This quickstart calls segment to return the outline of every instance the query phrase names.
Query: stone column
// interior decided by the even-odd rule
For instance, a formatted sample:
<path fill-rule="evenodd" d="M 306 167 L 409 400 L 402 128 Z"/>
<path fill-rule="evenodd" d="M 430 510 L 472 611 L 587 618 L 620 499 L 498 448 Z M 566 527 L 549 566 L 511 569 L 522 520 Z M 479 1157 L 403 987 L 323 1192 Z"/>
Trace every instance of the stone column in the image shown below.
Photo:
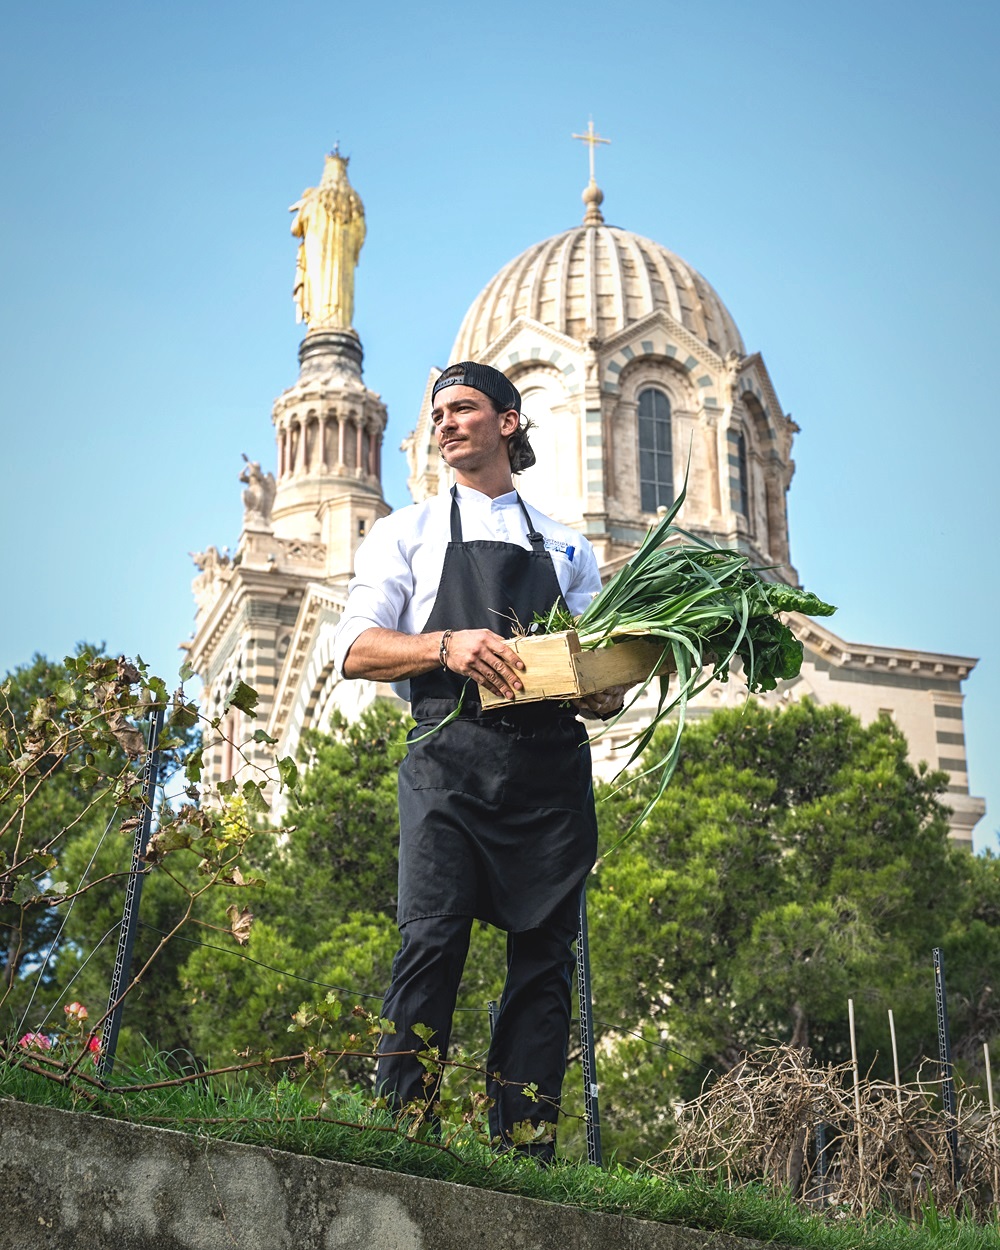
<path fill-rule="evenodd" d="M 769 523 L 767 512 L 767 472 L 765 458 L 758 448 L 755 437 L 752 445 L 747 446 L 747 470 L 749 499 L 748 504 L 748 519 L 751 524 L 751 536 L 755 536 L 759 547 L 765 550 L 769 549 L 770 544 Z M 744 437 L 749 444 L 745 426 Z"/>
<path fill-rule="evenodd" d="M 718 442 L 719 438 L 718 414 L 703 411 L 702 417 L 705 434 L 705 444 L 708 468 L 708 478 L 710 506 L 713 517 L 721 517 L 722 507 L 722 496 Z"/>
<path fill-rule="evenodd" d="M 315 452 L 315 417 L 307 416 L 303 425 L 303 441 L 301 467 L 304 473 L 308 474 L 312 471 Z"/>

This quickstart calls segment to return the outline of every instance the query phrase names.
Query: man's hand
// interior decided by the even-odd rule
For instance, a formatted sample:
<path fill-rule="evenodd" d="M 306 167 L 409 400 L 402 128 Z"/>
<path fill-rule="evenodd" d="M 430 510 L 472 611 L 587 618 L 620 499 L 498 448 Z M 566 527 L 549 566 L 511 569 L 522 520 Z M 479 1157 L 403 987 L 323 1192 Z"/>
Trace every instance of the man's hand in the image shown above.
<path fill-rule="evenodd" d="M 574 701 L 575 705 L 586 719 L 604 718 L 609 717 L 622 709 L 625 695 L 629 687 L 625 686 L 614 686 L 602 691 L 598 691 Z"/>
<path fill-rule="evenodd" d="M 473 678 L 477 683 L 506 699 L 513 699 L 516 692 L 524 688 L 516 673 L 524 670 L 524 663 L 500 636 L 486 629 L 454 631 L 450 636 L 447 645 L 447 669 L 460 675 Z"/>

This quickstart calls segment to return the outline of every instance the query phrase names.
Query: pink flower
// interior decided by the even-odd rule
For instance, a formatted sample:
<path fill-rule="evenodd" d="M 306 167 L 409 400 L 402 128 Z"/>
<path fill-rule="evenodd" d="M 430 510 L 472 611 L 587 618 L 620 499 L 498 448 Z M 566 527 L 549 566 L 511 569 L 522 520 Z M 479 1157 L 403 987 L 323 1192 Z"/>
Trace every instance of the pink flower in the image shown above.
<path fill-rule="evenodd" d="M 101 1054 L 101 1045 L 99 1037 L 95 1034 L 91 1034 L 87 1043 L 87 1049 L 94 1055 L 95 1059 Z"/>
<path fill-rule="evenodd" d="M 28 1032 L 20 1038 L 18 1044 L 20 1048 L 29 1049 L 46 1050 L 51 1049 L 52 1043 L 50 1038 L 45 1034 L 38 1032 Z"/>
<path fill-rule="evenodd" d="M 64 1011 L 67 1015 L 70 1021 L 81 1022 L 85 1021 L 88 1017 L 89 1013 L 86 1007 L 77 1001 L 64 1006 Z"/>

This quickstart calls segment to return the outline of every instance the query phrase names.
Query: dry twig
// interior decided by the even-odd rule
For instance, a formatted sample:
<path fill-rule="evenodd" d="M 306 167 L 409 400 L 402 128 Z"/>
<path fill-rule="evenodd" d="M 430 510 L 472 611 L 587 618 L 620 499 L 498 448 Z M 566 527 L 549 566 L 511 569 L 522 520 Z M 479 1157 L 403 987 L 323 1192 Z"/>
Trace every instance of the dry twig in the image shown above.
<path fill-rule="evenodd" d="M 995 1211 L 994 1175 L 1000 1164 L 996 1117 L 971 1090 L 961 1091 L 957 1116 L 962 1180 L 954 1182 L 947 1136 L 950 1127 L 936 1096 L 938 1082 L 923 1080 L 901 1085 L 868 1079 L 860 1080 L 856 1104 L 851 1065 L 815 1065 L 809 1049 L 781 1046 L 751 1054 L 680 1112 L 676 1144 L 649 1162 L 653 1171 L 707 1175 L 733 1186 L 762 1181 L 783 1189 L 810 1208 L 837 1211 L 893 1210 L 912 1217 L 931 1200 L 939 1213 L 967 1213 L 983 1219 Z"/>

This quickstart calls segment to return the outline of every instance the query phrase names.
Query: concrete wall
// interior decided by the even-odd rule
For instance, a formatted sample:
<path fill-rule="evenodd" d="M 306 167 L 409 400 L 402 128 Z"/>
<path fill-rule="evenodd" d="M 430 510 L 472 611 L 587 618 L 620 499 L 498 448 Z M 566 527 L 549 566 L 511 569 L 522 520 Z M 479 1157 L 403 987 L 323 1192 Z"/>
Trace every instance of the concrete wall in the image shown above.
<path fill-rule="evenodd" d="M 0 1100 L 0 1247 L 7 1250 L 85 1246 L 98 1250 L 475 1250 L 567 1250 L 747 1250 L 760 1244 L 733 1237 L 583 1212 L 569 1207 L 254 1147 L 200 1139 L 192 1135 Z"/>

